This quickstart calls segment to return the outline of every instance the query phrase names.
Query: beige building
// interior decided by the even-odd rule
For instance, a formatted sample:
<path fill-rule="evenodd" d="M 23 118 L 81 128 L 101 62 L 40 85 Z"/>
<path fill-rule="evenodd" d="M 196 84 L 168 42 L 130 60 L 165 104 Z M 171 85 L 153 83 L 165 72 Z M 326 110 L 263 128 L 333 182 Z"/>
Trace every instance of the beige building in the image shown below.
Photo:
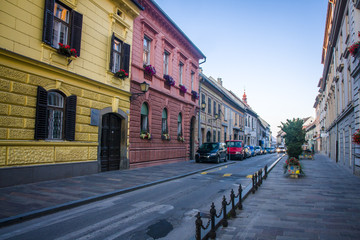
<path fill-rule="evenodd" d="M 5 186 L 22 183 L 80 175 L 128 167 L 128 132 L 130 101 L 130 78 L 117 73 L 121 68 L 130 76 L 130 61 L 132 46 L 133 22 L 143 8 L 136 1 L 126 0 L 45 0 L 21 1 L 1 0 L 0 63 L 0 186 Z"/>

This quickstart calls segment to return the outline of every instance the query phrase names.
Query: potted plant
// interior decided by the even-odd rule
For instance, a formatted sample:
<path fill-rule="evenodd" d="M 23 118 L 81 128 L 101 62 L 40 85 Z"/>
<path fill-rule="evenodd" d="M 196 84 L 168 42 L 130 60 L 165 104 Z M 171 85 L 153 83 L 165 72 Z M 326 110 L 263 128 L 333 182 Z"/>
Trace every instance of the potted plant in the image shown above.
<path fill-rule="evenodd" d="M 283 173 L 289 173 L 291 177 L 296 177 L 300 174 L 304 174 L 303 170 L 300 164 L 299 157 L 302 153 L 302 146 L 305 141 L 305 131 L 303 128 L 303 120 L 294 118 L 292 121 L 288 119 L 286 123 L 282 123 L 281 129 L 285 134 L 285 142 L 287 149 L 288 158 L 284 166 L 288 171 Z"/>
<path fill-rule="evenodd" d="M 284 173 L 287 173 L 291 175 L 296 176 L 300 174 L 304 174 L 302 167 L 300 163 L 300 160 L 294 157 L 291 157 L 285 161 L 284 166 L 283 164 Z"/>
<path fill-rule="evenodd" d="M 175 81 L 173 79 L 170 75 L 164 74 L 163 78 L 164 78 L 167 85 L 170 86 L 174 86 L 175 85 Z"/>
<path fill-rule="evenodd" d="M 197 91 L 193 90 L 191 91 L 192 97 L 192 98 L 196 100 L 197 99 L 199 99 L 199 95 Z"/>
<path fill-rule="evenodd" d="M 187 91 L 187 87 L 186 89 L 185 85 L 180 84 L 179 86 L 180 88 L 180 92 L 185 94 Z"/>
<path fill-rule="evenodd" d="M 358 144 L 356 145 L 360 145 L 360 129 L 356 131 L 357 132 L 352 135 L 352 139 L 353 143 Z"/>
<path fill-rule="evenodd" d="M 354 56 L 356 55 L 359 50 L 360 46 L 360 41 L 356 42 L 349 47 L 348 49 L 351 55 Z M 358 37 L 360 38 L 360 30 L 358 33 Z"/>
<path fill-rule="evenodd" d="M 113 75 L 115 75 L 115 77 L 117 77 L 123 80 L 128 77 L 128 73 L 126 73 L 126 71 L 122 69 L 121 69 Z"/>
<path fill-rule="evenodd" d="M 185 141 L 184 137 L 180 135 L 178 135 L 178 141 L 183 142 Z"/>
<path fill-rule="evenodd" d="M 152 76 L 156 74 L 156 70 L 155 67 L 149 64 L 149 65 L 144 64 L 144 73 L 148 75 Z"/>
<path fill-rule="evenodd" d="M 58 43 L 59 47 L 57 51 L 58 53 L 67 57 L 69 57 L 67 58 L 74 56 L 72 57 L 78 58 L 76 49 L 72 48 L 68 45 L 65 45 L 61 43 Z"/>
<path fill-rule="evenodd" d="M 161 137 L 163 141 L 164 140 L 170 140 L 170 137 L 168 133 L 162 133 Z"/>
<path fill-rule="evenodd" d="M 151 140 L 149 139 L 153 138 L 151 137 L 151 133 L 144 131 L 142 133 L 141 131 L 140 138 L 145 139 Z"/>

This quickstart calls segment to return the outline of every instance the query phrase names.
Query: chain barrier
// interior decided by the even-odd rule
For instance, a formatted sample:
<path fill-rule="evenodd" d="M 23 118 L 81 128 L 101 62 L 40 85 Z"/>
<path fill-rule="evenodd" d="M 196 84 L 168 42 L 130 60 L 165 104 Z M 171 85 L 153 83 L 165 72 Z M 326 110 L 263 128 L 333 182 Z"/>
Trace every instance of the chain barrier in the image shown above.
<path fill-rule="evenodd" d="M 222 203 L 222 207 L 218 215 L 213 201 L 210 208 L 210 213 L 208 222 L 205 228 L 203 225 L 200 212 L 197 213 L 196 218 L 195 224 L 196 228 L 196 233 L 195 238 L 196 240 L 209 239 L 216 239 L 216 230 L 221 224 L 224 228 L 228 226 L 228 220 L 227 206 L 231 205 L 231 209 L 229 212 L 229 216 L 236 217 L 236 208 L 242 211 L 243 207 L 242 202 L 243 201 L 242 192 L 242 186 L 243 185 L 239 184 L 238 192 L 236 196 L 233 189 L 231 189 L 229 204 L 227 201 L 225 195 L 223 196 Z M 254 194 L 257 189 L 261 186 L 263 179 L 266 179 L 268 173 L 267 170 L 267 164 L 264 168 L 264 171 L 261 169 L 253 174 L 251 178 L 252 178 L 252 188 L 249 190 Z M 210 231 L 201 239 L 201 229 L 206 230 L 210 227 Z M 222 215 L 223 217 L 216 225 L 216 221 L 215 223 L 216 218 L 221 218 Z M 238 203 L 234 203 L 236 199 L 238 199 Z M 246 193 L 245 197 L 248 195 Z"/>

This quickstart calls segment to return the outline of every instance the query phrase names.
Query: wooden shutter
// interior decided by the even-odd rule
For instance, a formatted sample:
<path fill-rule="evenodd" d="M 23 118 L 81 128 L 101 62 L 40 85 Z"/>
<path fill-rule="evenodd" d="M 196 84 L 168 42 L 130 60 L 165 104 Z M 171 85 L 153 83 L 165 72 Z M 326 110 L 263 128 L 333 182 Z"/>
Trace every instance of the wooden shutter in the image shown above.
<path fill-rule="evenodd" d="M 77 56 L 80 56 L 81 43 L 82 25 L 83 18 L 82 14 L 79 13 L 75 11 L 72 11 L 71 28 L 71 42 L 70 44 L 72 48 L 76 49 L 77 53 Z"/>
<path fill-rule="evenodd" d="M 47 120 L 48 122 L 47 109 L 47 91 L 43 88 L 39 86 L 38 85 L 37 94 L 36 117 L 35 124 L 35 137 L 33 137 L 37 140 L 46 139 L 47 137 L 47 131 L 48 127 Z"/>
<path fill-rule="evenodd" d="M 52 45 L 53 23 L 54 21 L 54 13 L 53 15 L 54 9 L 54 4 L 55 0 L 45 0 L 44 13 L 43 32 L 43 42 L 45 42 L 47 44 Z"/>
<path fill-rule="evenodd" d="M 128 74 L 129 73 L 130 57 L 130 45 L 125 43 L 123 43 L 122 46 L 122 60 L 121 64 L 122 64 L 121 68 L 125 70 Z"/>
<path fill-rule="evenodd" d="M 113 69 L 113 53 L 114 39 L 115 39 L 114 32 L 112 35 L 110 49 L 110 63 L 109 68 L 111 72 Z"/>
<path fill-rule="evenodd" d="M 75 131 L 76 115 L 76 111 L 77 97 L 76 95 L 72 95 L 66 98 L 66 111 L 65 130 L 65 139 L 70 141 L 74 141 L 75 139 Z"/>

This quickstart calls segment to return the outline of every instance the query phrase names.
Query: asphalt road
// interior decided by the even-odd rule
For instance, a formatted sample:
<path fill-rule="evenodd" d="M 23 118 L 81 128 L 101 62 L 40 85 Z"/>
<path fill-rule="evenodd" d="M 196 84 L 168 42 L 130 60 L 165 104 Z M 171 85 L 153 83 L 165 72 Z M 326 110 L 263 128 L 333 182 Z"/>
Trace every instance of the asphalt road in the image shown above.
<path fill-rule="evenodd" d="M 251 158 L 205 172 L 146 188 L 75 208 L 0 229 L 0 239 L 121 239 L 131 240 L 146 239 L 194 239 L 195 231 L 195 215 L 198 211 L 208 212 L 213 201 L 220 210 L 223 194 L 229 199 L 231 188 L 236 192 L 240 183 L 245 186 L 251 183 L 251 179 L 246 177 L 266 165 L 270 166 L 280 155 L 274 154 L 268 154 Z"/>

